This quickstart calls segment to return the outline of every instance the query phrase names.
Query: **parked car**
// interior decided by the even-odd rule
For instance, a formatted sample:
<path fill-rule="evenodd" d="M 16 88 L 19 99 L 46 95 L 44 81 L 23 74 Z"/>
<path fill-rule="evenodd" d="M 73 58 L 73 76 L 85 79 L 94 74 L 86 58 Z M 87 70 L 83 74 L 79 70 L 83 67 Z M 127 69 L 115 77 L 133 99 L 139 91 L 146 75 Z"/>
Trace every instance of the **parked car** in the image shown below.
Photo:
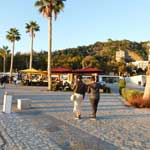
<path fill-rule="evenodd" d="M 102 86 L 106 85 L 106 82 L 104 81 L 100 81 L 100 83 Z"/>

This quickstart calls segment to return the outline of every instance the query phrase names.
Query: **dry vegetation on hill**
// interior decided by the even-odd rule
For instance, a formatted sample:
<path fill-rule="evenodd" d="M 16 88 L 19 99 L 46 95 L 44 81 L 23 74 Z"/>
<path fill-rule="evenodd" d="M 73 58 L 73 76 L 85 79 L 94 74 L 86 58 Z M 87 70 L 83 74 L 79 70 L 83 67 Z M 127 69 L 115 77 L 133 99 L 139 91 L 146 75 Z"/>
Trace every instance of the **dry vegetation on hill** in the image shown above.
<path fill-rule="evenodd" d="M 144 59 L 140 56 L 138 56 L 140 55 L 132 51 L 130 51 L 128 49 L 128 54 L 132 59 L 134 61 L 140 61 Z"/>

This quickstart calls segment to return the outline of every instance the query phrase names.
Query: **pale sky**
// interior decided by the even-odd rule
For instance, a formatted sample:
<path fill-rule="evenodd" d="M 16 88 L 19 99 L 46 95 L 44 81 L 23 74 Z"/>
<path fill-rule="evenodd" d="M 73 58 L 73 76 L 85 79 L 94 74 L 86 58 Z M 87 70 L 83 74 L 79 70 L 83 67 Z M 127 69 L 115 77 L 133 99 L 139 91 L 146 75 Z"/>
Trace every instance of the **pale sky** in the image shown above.
<path fill-rule="evenodd" d="M 53 45 L 52 47 L 53 51 L 67 48 L 71 48 L 86 45 L 93 44 L 98 41 L 103 42 L 110 38 L 113 40 L 121 40 L 125 39 L 138 42 L 150 40 L 150 0 L 66 0 L 65 4 L 64 11 L 59 14 L 57 20 L 53 22 Z M 29 36 L 25 31 L 25 24 L 31 21 L 36 21 L 40 27 L 40 31 L 36 32 L 36 36 L 34 42 L 34 50 L 38 51 L 43 50 L 47 51 L 48 43 L 47 45 L 48 26 L 47 19 L 42 16 L 38 11 L 38 8 L 34 7 L 35 0 L 2 0 L 0 7 L 0 47 L 7 45 L 11 50 L 11 44 L 6 38 L 7 31 L 11 28 L 16 27 L 19 31 L 21 35 L 21 40 L 17 42 L 16 41 L 15 52 L 21 51 L 24 52 L 29 52 L 30 46 L 30 40 Z"/>

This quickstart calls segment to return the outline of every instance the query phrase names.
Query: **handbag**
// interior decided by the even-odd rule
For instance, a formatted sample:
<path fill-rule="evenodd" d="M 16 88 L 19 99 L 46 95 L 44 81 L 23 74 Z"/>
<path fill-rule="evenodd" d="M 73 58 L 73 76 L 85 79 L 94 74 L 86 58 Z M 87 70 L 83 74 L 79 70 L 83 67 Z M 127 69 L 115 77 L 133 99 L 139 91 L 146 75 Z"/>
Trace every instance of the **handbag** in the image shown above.
<path fill-rule="evenodd" d="M 76 95 L 74 93 L 70 96 L 70 100 L 73 101 L 76 99 Z"/>

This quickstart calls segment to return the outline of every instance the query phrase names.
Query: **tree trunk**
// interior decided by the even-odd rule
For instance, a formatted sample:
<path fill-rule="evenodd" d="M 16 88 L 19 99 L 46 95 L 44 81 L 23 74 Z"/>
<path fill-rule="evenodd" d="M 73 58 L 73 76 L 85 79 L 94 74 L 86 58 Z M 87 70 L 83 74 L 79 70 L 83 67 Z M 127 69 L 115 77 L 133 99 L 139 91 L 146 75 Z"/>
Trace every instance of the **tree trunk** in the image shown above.
<path fill-rule="evenodd" d="M 6 69 L 6 54 L 3 58 L 3 70 L 4 74 L 6 71 L 5 67 Z"/>
<path fill-rule="evenodd" d="M 33 42 L 34 34 L 32 30 L 31 37 L 31 41 L 30 54 L 30 62 L 29 69 L 32 69 L 32 65 L 33 55 Z"/>
<path fill-rule="evenodd" d="M 48 64 L 47 68 L 48 72 L 48 90 L 51 91 L 52 90 L 52 86 L 51 73 L 51 58 L 52 44 L 52 16 L 51 16 L 49 17 L 48 18 Z"/>
<path fill-rule="evenodd" d="M 149 46 L 148 55 L 148 61 L 150 61 L 150 48 Z M 149 42 L 149 44 L 150 44 L 150 43 Z"/>
<path fill-rule="evenodd" d="M 14 54 L 14 50 L 15 42 L 12 42 L 12 51 L 11 58 L 10 71 L 10 84 L 11 82 L 12 75 L 13 67 L 13 62 Z"/>
<path fill-rule="evenodd" d="M 143 97 L 143 100 L 150 100 L 150 61 L 148 64 L 148 69 L 146 75 L 146 84 Z"/>

